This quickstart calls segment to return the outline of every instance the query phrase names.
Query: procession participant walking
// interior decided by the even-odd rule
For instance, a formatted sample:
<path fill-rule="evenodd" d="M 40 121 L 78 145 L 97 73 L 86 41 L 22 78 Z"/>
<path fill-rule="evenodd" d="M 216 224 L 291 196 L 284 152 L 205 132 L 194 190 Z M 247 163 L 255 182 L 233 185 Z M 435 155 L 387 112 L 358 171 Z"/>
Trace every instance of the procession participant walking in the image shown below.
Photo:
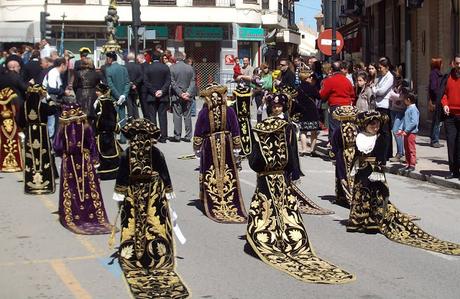
<path fill-rule="evenodd" d="M 175 249 L 173 236 L 171 210 L 169 201 L 175 198 L 171 180 L 166 162 L 163 153 L 154 145 L 161 135 L 156 126 L 147 119 L 137 119 L 129 122 L 122 128 L 122 132 L 129 140 L 129 146 L 122 155 L 115 187 L 114 199 L 122 201 L 121 208 L 121 231 L 120 245 L 118 251 L 120 265 L 134 298 L 186 298 L 190 295 L 187 288 L 175 270 Z"/>
<path fill-rule="evenodd" d="M 174 136 L 170 140 L 174 142 L 178 142 L 182 140 L 186 142 L 190 142 L 192 138 L 192 131 L 191 108 L 193 99 L 195 96 L 195 73 L 193 67 L 184 62 L 185 56 L 182 52 L 176 51 L 175 56 L 177 62 L 170 67 L 171 73 L 171 88 L 172 94 L 171 98 L 172 106 L 174 129 Z M 181 139 L 182 131 L 182 119 L 184 120 L 185 130 L 184 138 Z"/>
<path fill-rule="evenodd" d="M 318 257 L 314 252 L 311 245 L 300 214 L 297 200 L 292 200 L 292 192 L 286 175 L 292 171 L 292 157 L 296 154 L 291 151 L 288 139 L 290 135 L 287 121 L 278 117 L 270 117 L 255 125 L 254 132 L 254 147 L 249 159 L 250 167 L 257 172 L 257 185 L 250 206 L 246 238 L 250 246 L 263 262 L 300 280 L 305 282 L 335 284 L 351 282 L 355 279 L 353 275 Z"/>
<path fill-rule="evenodd" d="M 111 180 L 116 178 L 119 166 L 119 161 L 122 150 L 116 138 L 116 134 L 120 134 L 120 126 L 118 122 L 118 117 L 115 104 L 110 95 L 110 90 L 106 84 L 99 83 L 96 88 L 96 93 L 98 97 L 95 103 L 95 113 L 96 117 L 94 126 L 97 150 L 99 155 L 99 160 L 100 164 L 97 170 L 100 180 Z"/>
<path fill-rule="evenodd" d="M 48 133 L 47 123 L 49 115 L 54 115 L 56 111 L 55 102 L 46 100 L 47 94 L 46 90 L 41 85 L 37 84 L 28 88 L 23 110 L 21 114 L 21 122 L 23 122 L 25 137 L 25 159 L 24 182 L 24 192 L 27 194 L 47 194 L 55 192 L 55 179 L 57 176 L 54 159 L 52 155 L 52 149 Z"/>
<path fill-rule="evenodd" d="M 445 116 L 446 114 L 445 121 L 447 142 L 449 167 L 450 173 L 447 177 L 448 179 L 459 178 L 460 174 L 460 54 L 457 54 L 452 61 L 452 69 L 448 78 L 447 81 L 441 102 Z"/>
<path fill-rule="evenodd" d="M 205 98 L 205 103 L 197 118 L 193 140 L 193 149 L 200 158 L 200 173 L 199 177 L 200 193 L 200 198 L 203 202 L 204 210 L 207 217 L 217 222 L 224 223 L 245 223 L 247 218 L 241 191 L 237 168 L 235 162 L 235 156 L 240 152 L 241 142 L 237 117 L 233 109 L 226 106 L 226 97 L 227 87 L 214 83 L 209 85 L 201 92 L 200 96 Z"/>
<path fill-rule="evenodd" d="M 19 128 L 16 120 L 20 111 L 17 104 L 15 104 L 15 99 L 18 95 L 9 87 L 5 87 L 0 90 L 0 172 L 19 172 L 23 170 L 23 154 L 19 137 Z"/>
<path fill-rule="evenodd" d="M 240 81 L 236 87 L 233 92 L 233 97 L 234 101 L 231 106 L 236 113 L 238 120 L 239 129 L 241 142 L 241 149 L 240 156 L 245 157 L 250 154 L 252 149 L 251 130 L 251 119 L 250 112 L 251 100 L 252 92 L 250 87 L 243 82 L 245 81 Z"/>
<path fill-rule="evenodd" d="M 443 241 L 425 232 L 414 223 L 407 214 L 400 212 L 389 199 L 389 189 L 383 167 L 386 156 L 384 144 L 386 140 L 386 131 L 382 130 L 381 123 L 388 121 L 387 116 L 375 111 L 358 114 L 358 119 L 360 131 L 356 139 L 356 152 L 354 160 L 354 179 L 353 196 L 347 228 L 347 232 L 381 233 L 391 240 L 403 244 L 431 251 L 452 255 L 460 255 L 460 244 Z"/>
<path fill-rule="evenodd" d="M 167 111 L 169 108 L 169 90 L 171 82 L 171 77 L 170 70 L 168 66 L 160 62 L 158 53 L 152 53 L 152 64 L 145 65 L 144 72 L 143 83 L 145 87 L 146 95 L 145 101 L 147 117 L 150 121 L 159 126 L 161 132 L 161 136 L 157 141 L 161 143 L 165 143 L 168 136 L 168 132 Z M 158 122 L 156 121 L 158 116 Z"/>
<path fill-rule="evenodd" d="M 59 130 L 54 141 L 54 148 L 56 155 L 62 157 L 61 170 L 61 175 L 59 201 L 59 219 L 61 224 L 67 229 L 74 233 L 90 235 L 95 234 L 110 234 L 112 227 L 108 221 L 101 192 L 99 180 L 96 169 L 99 164 L 99 159 L 92 129 L 87 121 L 87 117 L 76 102 L 72 104 L 63 105 L 62 113 L 59 119 L 60 123 Z"/>
<path fill-rule="evenodd" d="M 112 99 L 116 102 L 117 106 L 117 111 L 121 127 L 126 123 L 126 103 L 131 86 L 130 85 L 130 81 L 127 69 L 123 66 L 117 63 L 117 54 L 114 52 L 107 52 L 106 55 L 106 62 L 107 66 L 105 70 L 105 74 L 107 82 L 111 92 Z M 120 143 L 125 144 L 126 140 L 124 136 L 120 134 Z"/>
<path fill-rule="evenodd" d="M 286 146 L 289 147 L 290 158 L 291 164 L 289 170 L 286 171 L 286 183 L 290 189 L 291 197 L 296 199 L 300 213 L 304 214 L 323 215 L 333 214 L 334 212 L 320 207 L 309 198 L 296 186 L 300 181 L 300 176 L 304 176 L 300 168 L 298 149 L 297 144 L 297 137 L 295 133 L 295 126 L 289 119 L 287 115 L 289 96 L 283 93 L 277 93 L 275 94 L 270 94 L 266 96 L 266 100 L 270 117 L 276 117 L 288 121 L 286 128 Z M 253 147 L 257 145 L 254 141 L 252 141 Z"/>
<path fill-rule="evenodd" d="M 356 117 L 359 111 L 355 106 L 341 106 L 334 111 L 333 116 L 340 124 L 338 128 L 334 133 L 331 143 L 334 156 L 336 161 L 335 166 L 335 185 L 336 203 L 347 207 L 351 204 L 354 181 L 350 173 L 352 169 L 356 148 L 356 137 L 358 133 L 358 128 L 356 124 Z"/>
<path fill-rule="evenodd" d="M 142 84 L 143 76 L 142 66 L 135 62 L 135 54 L 131 52 L 127 56 L 128 61 L 125 66 L 128 72 L 129 77 L 130 81 L 130 90 L 128 95 L 127 104 L 128 116 L 134 119 L 139 118 L 139 109 L 137 104 L 140 99 L 141 88 Z"/>

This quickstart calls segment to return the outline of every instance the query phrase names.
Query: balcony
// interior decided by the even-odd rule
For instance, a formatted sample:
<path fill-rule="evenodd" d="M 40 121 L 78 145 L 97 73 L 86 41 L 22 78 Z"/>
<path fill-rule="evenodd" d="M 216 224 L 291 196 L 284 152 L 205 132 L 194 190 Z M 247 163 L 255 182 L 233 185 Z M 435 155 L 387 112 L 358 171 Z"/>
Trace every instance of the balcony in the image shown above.
<path fill-rule="evenodd" d="M 148 4 L 150 5 L 157 6 L 176 6 L 176 0 L 149 0 Z"/>

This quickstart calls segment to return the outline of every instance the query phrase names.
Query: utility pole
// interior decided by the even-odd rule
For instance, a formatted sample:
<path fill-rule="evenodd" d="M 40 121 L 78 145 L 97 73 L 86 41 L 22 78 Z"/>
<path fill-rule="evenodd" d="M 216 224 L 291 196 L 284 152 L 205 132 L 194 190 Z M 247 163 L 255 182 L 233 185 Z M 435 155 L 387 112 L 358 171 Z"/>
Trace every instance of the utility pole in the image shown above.
<path fill-rule="evenodd" d="M 61 57 L 64 53 L 64 35 L 65 21 L 65 17 L 66 19 L 65 11 L 61 17 L 62 17 L 61 33 L 60 48 L 59 54 L 60 54 Z"/>
<path fill-rule="evenodd" d="M 405 12 L 405 79 L 409 85 L 409 87 L 412 79 L 411 76 L 412 71 L 411 68 L 411 36 L 411 16 L 409 3 L 406 3 Z"/>
<path fill-rule="evenodd" d="M 140 0 L 133 0 L 131 1 L 132 13 L 132 27 L 134 38 L 134 49 L 136 57 L 139 51 L 138 47 L 139 43 L 139 39 L 138 32 L 142 24 L 141 21 Z"/>
<path fill-rule="evenodd" d="M 332 34 L 331 49 L 332 53 L 331 58 L 331 62 L 337 61 L 336 60 L 337 43 L 336 36 L 336 25 L 337 23 L 336 18 L 337 20 L 336 5 L 337 1 L 336 0 L 332 0 L 331 14 L 332 24 Z"/>

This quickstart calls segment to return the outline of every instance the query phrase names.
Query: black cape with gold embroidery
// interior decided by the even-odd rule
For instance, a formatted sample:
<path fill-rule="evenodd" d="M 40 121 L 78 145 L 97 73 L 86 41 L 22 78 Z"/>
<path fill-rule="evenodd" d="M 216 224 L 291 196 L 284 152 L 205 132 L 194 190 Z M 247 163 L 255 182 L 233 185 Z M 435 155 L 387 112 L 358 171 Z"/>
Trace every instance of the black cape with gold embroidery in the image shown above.
<path fill-rule="evenodd" d="M 316 256 L 312 248 L 299 211 L 297 199 L 292 196 L 292 190 L 285 175 L 291 171 L 293 154 L 291 148 L 286 143 L 288 122 L 279 118 L 271 117 L 256 125 L 253 130 L 254 136 L 254 147 L 249 159 L 250 167 L 258 173 L 257 186 L 251 202 L 246 236 L 249 244 L 262 261 L 304 282 L 335 284 L 349 282 L 355 280 L 353 275 Z"/>
<path fill-rule="evenodd" d="M 54 115 L 56 109 L 54 105 L 49 105 L 44 99 L 47 91 L 38 86 L 28 88 L 21 118 L 21 122 L 24 122 L 24 132 L 26 137 L 25 142 L 25 155 L 24 190 L 26 194 L 46 194 L 55 192 L 55 169 L 51 151 L 52 150 L 48 133 L 47 124 L 48 115 Z"/>
<path fill-rule="evenodd" d="M 116 134 L 120 132 L 120 128 L 118 122 L 117 112 L 115 108 L 113 100 L 109 97 L 102 96 L 97 99 L 96 114 L 97 115 L 95 124 L 96 130 L 96 142 L 99 155 L 100 165 L 97 170 L 100 180 L 111 180 L 116 178 L 119 165 L 119 161 L 121 153 L 121 148 L 116 139 L 115 133 Z"/>
<path fill-rule="evenodd" d="M 350 209 L 350 213 L 347 228 L 347 232 L 352 232 L 381 233 L 391 240 L 402 244 L 440 253 L 452 255 L 460 255 L 460 244 L 440 240 L 424 231 L 411 221 L 408 215 L 401 212 L 389 201 L 389 189 L 384 172 L 383 165 L 385 161 L 385 151 L 384 153 L 385 136 L 382 132 L 375 142 L 374 148 L 370 153 L 365 154 L 356 149 L 356 154 L 353 161 L 354 184 L 353 193 L 353 200 Z"/>
<path fill-rule="evenodd" d="M 175 251 L 169 203 L 166 194 L 172 192 L 171 180 L 164 156 L 154 145 L 154 138 L 159 138 L 159 130 L 147 120 L 141 119 L 127 124 L 122 130 L 130 141 L 130 146 L 121 157 L 119 170 L 116 182 L 115 191 L 125 196 L 121 209 L 121 237 L 119 251 L 119 262 L 134 298 L 187 298 L 190 293 L 175 270 Z"/>
<path fill-rule="evenodd" d="M 241 146 L 241 150 L 240 155 L 245 156 L 249 155 L 252 149 L 251 128 L 250 106 L 251 104 L 251 89 L 247 86 L 239 86 L 233 91 L 234 103 L 231 107 L 236 111 L 237 117 L 240 130 Z"/>

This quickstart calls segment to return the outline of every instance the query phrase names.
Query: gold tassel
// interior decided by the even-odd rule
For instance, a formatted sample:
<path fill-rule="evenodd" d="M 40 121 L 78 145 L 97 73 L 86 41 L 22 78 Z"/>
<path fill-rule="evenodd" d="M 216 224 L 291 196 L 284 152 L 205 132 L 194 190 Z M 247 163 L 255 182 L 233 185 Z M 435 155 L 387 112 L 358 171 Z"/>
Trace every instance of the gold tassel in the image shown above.
<path fill-rule="evenodd" d="M 119 207 L 118 211 L 115 218 L 114 223 L 112 226 L 112 229 L 108 242 L 109 249 L 111 250 L 114 248 L 115 240 L 115 236 L 117 229 L 116 224 L 118 220 L 118 218 L 121 212 L 122 207 L 123 209 L 123 205 L 122 203 Z"/>

